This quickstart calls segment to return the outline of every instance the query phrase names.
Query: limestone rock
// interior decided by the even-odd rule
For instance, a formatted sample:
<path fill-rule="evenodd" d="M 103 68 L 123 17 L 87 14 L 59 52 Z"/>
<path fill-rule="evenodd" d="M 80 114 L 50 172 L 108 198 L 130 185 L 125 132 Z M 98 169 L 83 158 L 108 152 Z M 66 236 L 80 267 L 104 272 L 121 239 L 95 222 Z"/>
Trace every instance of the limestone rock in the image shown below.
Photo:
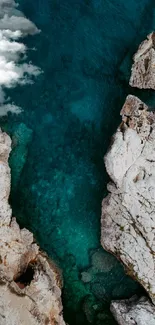
<path fill-rule="evenodd" d="M 8 203 L 8 200 L 10 192 L 10 183 L 11 185 L 10 176 L 10 169 L 8 165 L 8 159 L 11 149 L 11 140 L 7 134 L 0 131 L 0 227 L 9 224 L 11 219 L 11 209 Z"/>
<path fill-rule="evenodd" d="M 101 230 L 101 243 L 104 248 L 118 257 L 125 265 L 129 275 L 130 275 L 140 282 L 149 294 L 154 304 L 155 302 L 155 114 L 149 111 L 147 106 L 136 97 L 129 95 L 121 111 L 122 118 L 122 122 L 113 138 L 111 146 L 105 158 L 105 165 L 112 182 L 108 184 L 109 195 L 103 201 L 102 207 Z"/>
<path fill-rule="evenodd" d="M 128 300 L 117 301 L 113 301 L 111 304 L 111 310 L 115 318 L 119 325 L 154 325 L 155 323 L 155 307 L 154 305 L 150 303 L 149 299 L 145 297 L 143 297 L 139 299 L 136 297 L 134 297 Z"/>
<path fill-rule="evenodd" d="M 130 82 L 129 82 L 132 87 L 136 87 L 142 89 L 142 88 L 147 89 L 152 88 L 150 89 L 155 89 L 155 32 L 154 32 L 150 34 L 144 42 L 142 42 L 138 49 L 137 53 L 133 56 L 134 62 L 132 68 L 130 80 Z"/>
<path fill-rule="evenodd" d="M 8 159 L 11 148 L 11 140 L 8 135 L 0 130 L 0 325 L 28 325 L 45 325 L 65 324 L 63 320 L 62 312 L 60 276 L 59 272 L 52 262 L 49 261 L 45 254 L 41 253 L 38 246 L 34 241 L 33 234 L 25 229 L 20 230 L 15 218 L 12 218 L 12 212 L 8 202 L 10 190 L 10 169 L 8 165 Z"/>

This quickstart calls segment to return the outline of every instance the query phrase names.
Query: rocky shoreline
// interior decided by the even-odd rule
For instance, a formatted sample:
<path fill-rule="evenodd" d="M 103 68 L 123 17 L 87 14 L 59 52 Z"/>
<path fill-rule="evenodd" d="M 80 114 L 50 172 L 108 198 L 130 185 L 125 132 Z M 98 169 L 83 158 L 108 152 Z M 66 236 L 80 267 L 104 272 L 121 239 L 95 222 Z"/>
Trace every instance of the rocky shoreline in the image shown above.
<path fill-rule="evenodd" d="M 61 291 L 62 282 L 61 278 L 61 274 L 57 267 L 49 260 L 45 254 L 41 252 L 32 235 L 26 228 L 20 229 L 15 218 L 12 217 L 12 211 L 8 202 L 10 192 L 11 178 L 8 162 L 9 155 L 11 151 L 11 140 L 9 136 L 0 130 L 0 217 L 0 282 L 1 286 L 0 295 L 0 324 L 5 325 L 20 324 L 25 325 L 58 324 L 65 325 L 62 314 Z"/>
<path fill-rule="evenodd" d="M 105 157 L 105 165 L 111 181 L 108 185 L 109 194 L 103 201 L 102 206 L 101 229 L 101 243 L 104 249 L 116 256 L 124 265 L 127 273 L 144 287 L 148 296 L 139 298 L 135 296 L 128 300 L 119 300 L 111 302 L 111 311 L 119 325 L 155 325 L 155 221 L 155 113 L 150 110 L 148 106 L 135 96 L 129 94 L 121 111 L 122 121 L 115 134 L 108 152 Z M 18 225 L 8 202 L 10 193 L 11 177 L 8 161 L 11 150 L 11 138 L 0 129 L 0 254 L 0 281 L 1 285 L 0 298 L 0 325 L 20 324 L 25 325 L 49 325 L 65 325 L 63 318 L 63 309 L 61 299 L 62 279 L 60 270 L 40 249 L 34 239 L 33 234 L 24 228 L 20 229 Z M 148 37 L 140 46 L 134 57 L 130 81 L 130 85 L 142 89 L 155 89 L 155 33 L 151 33 Z M 88 284 L 94 271 L 93 259 L 95 262 L 102 252 L 97 252 L 92 256 L 92 268 L 87 272 L 82 272 L 82 281 Z M 19 161 L 18 169 L 15 180 L 19 178 L 23 165 L 23 161 Z M 85 300 L 85 308 L 90 304 Z M 13 141 L 17 141 L 17 134 Z M 22 144 L 20 150 L 24 150 Z"/>

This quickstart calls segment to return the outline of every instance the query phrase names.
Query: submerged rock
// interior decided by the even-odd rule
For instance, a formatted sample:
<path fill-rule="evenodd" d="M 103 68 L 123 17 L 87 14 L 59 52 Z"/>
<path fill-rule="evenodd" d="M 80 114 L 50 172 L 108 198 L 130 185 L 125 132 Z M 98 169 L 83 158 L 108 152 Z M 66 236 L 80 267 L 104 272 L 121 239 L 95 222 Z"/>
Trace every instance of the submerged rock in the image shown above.
<path fill-rule="evenodd" d="M 105 165 L 112 182 L 108 184 L 109 195 L 103 201 L 102 207 L 101 230 L 101 243 L 104 248 L 118 257 L 123 262 L 126 267 L 128 274 L 135 278 L 146 290 L 155 304 L 155 114 L 148 111 L 148 107 L 141 101 L 137 97 L 129 95 L 121 111 L 122 118 L 122 122 L 113 138 L 113 142 L 105 158 Z"/>
<path fill-rule="evenodd" d="M 144 42 L 142 42 L 138 49 L 137 53 L 133 56 L 134 61 L 131 72 L 130 82 L 129 82 L 132 87 L 136 87 L 142 89 L 155 89 L 155 32 L 154 32 L 150 34 Z"/>
<path fill-rule="evenodd" d="M 19 123 L 16 127 L 15 131 L 13 132 L 12 139 L 12 150 L 10 156 L 9 163 L 11 167 L 11 173 L 12 171 L 11 180 L 11 186 L 14 191 L 15 191 L 18 186 L 21 174 L 27 158 L 28 150 L 29 145 L 32 140 L 32 135 L 33 133 L 31 129 L 27 127 L 24 123 Z"/>
<path fill-rule="evenodd" d="M 8 159 L 11 149 L 11 140 L 8 135 L 0 130 L 0 324 L 5 325 L 20 324 L 25 325 L 29 324 L 38 325 L 58 324 L 65 325 L 62 314 L 61 291 L 61 284 L 59 271 L 57 270 L 56 266 L 49 261 L 45 254 L 41 253 L 38 246 L 34 241 L 33 234 L 25 229 L 20 229 L 15 218 L 12 218 L 12 212 L 8 202 L 10 191 L 11 178 L 10 173 L 10 169 L 8 165 Z"/>
<path fill-rule="evenodd" d="M 154 325 L 155 323 L 155 307 L 154 305 L 150 303 L 149 299 L 145 297 L 143 297 L 139 299 L 136 297 L 132 297 L 132 298 L 128 300 L 116 301 L 111 303 L 111 310 L 115 318 L 119 325 Z"/>

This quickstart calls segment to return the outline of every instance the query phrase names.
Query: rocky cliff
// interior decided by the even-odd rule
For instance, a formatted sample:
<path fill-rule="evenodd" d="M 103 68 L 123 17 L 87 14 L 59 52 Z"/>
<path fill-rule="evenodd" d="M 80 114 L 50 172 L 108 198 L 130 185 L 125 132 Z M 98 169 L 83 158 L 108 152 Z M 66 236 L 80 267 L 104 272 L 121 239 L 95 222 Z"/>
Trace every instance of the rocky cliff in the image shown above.
<path fill-rule="evenodd" d="M 55 265 L 49 261 L 45 254 L 42 253 L 34 240 L 32 233 L 25 229 L 20 229 L 15 218 L 12 217 L 12 212 L 8 202 L 10 191 L 10 182 L 11 184 L 10 169 L 8 163 L 8 159 L 11 149 L 11 138 L 0 130 L 0 325 L 12 325 L 17 324 L 28 325 L 49 325 L 47 324 L 56 325 L 56 324 L 65 325 L 62 314 L 61 291 L 61 276 L 59 271 Z"/>
<path fill-rule="evenodd" d="M 105 157 L 105 165 L 111 181 L 108 185 L 109 194 L 103 201 L 102 206 L 101 229 L 101 245 L 108 251 L 117 256 L 124 265 L 127 273 L 137 280 L 145 289 L 152 301 L 145 297 L 140 298 L 134 297 L 129 300 L 115 301 L 111 303 L 111 310 L 115 318 L 120 325 L 155 325 L 155 219 L 155 112 L 150 111 L 148 106 L 135 96 L 129 95 L 126 99 L 125 103 L 121 111 L 122 121 L 114 136 L 109 150 Z M 155 33 L 153 32 L 148 37 L 139 47 L 137 52 L 134 56 L 134 61 L 131 72 L 130 85 L 139 88 L 148 88 L 155 89 Z"/>
<path fill-rule="evenodd" d="M 155 113 L 151 112 L 145 104 L 135 96 L 129 95 L 126 99 L 125 103 L 121 111 L 122 122 L 113 137 L 111 146 L 105 158 L 106 169 L 112 181 L 108 185 L 109 195 L 103 200 L 102 207 L 101 230 L 101 244 L 105 249 L 118 257 L 122 261 L 125 266 L 127 273 L 136 279 L 145 288 L 155 305 Z M 116 302 L 112 304 L 112 309 L 116 318 L 120 325 L 140 324 L 155 324 L 155 319 L 153 315 L 152 323 L 148 322 L 148 318 L 144 318 L 142 323 L 139 317 L 141 305 L 137 308 L 137 301 L 134 308 L 134 304 L 132 301 L 132 311 L 129 311 L 130 302 Z M 128 321 L 128 314 L 133 313 L 134 310 L 134 317 L 132 317 L 133 322 Z M 153 306 L 148 300 L 147 304 L 150 305 L 150 309 L 154 310 Z"/>
<path fill-rule="evenodd" d="M 102 235 L 101 242 L 104 248 L 116 255 L 124 264 L 131 275 L 142 284 L 155 304 L 155 117 L 154 113 L 148 111 L 148 107 L 136 97 L 129 95 L 121 111 L 122 118 L 122 122 L 113 138 L 113 143 L 109 151 L 105 157 L 105 163 L 107 171 L 111 178 L 112 182 L 108 185 L 109 195 L 103 200 L 102 209 Z"/>

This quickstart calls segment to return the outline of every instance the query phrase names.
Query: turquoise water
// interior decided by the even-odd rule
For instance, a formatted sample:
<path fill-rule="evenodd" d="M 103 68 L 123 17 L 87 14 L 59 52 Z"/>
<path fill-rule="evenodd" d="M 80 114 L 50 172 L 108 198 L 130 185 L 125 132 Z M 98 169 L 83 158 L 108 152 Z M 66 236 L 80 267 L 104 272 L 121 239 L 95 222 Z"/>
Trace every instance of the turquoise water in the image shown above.
<path fill-rule="evenodd" d="M 64 281 L 63 301 L 65 307 L 64 312 L 66 320 L 71 324 L 115 324 L 109 311 L 109 303 L 111 299 L 129 297 L 140 290 L 139 286 L 126 276 L 120 263 L 103 251 L 99 254 L 100 240 L 100 219 L 101 201 L 106 192 L 106 185 L 108 178 L 105 172 L 103 161 L 103 157 L 108 147 L 111 135 L 115 130 L 119 122 L 119 112 L 127 93 L 131 91 L 128 86 L 128 77 L 131 60 L 131 55 L 136 49 L 137 45 L 153 27 L 154 12 L 153 1 L 147 0 L 118 1 L 114 0 L 44 0 L 20 0 L 20 8 L 42 31 L 39 35 L 27 38 L 26 43 L 29 48 L 36 48 L 36 51 L 29 51 L 29 59 L 44 71 L 32 86 L 28 85 L 8 91 L 17 105 L 21 106 L 25 111 L 19 116 L 10 116 L 7 121 L 3 119 L 3 126 L 13 137 L 13 151 L 10 161 L 12 169 L 12 183 L 11 202 L 14 212 L 21 226 L 25 226 L 34 232 L 36 238 L 40 245 L 63 269 Z M 81 273 L 85 270 L 90 279 L 87 283 Z"/>

